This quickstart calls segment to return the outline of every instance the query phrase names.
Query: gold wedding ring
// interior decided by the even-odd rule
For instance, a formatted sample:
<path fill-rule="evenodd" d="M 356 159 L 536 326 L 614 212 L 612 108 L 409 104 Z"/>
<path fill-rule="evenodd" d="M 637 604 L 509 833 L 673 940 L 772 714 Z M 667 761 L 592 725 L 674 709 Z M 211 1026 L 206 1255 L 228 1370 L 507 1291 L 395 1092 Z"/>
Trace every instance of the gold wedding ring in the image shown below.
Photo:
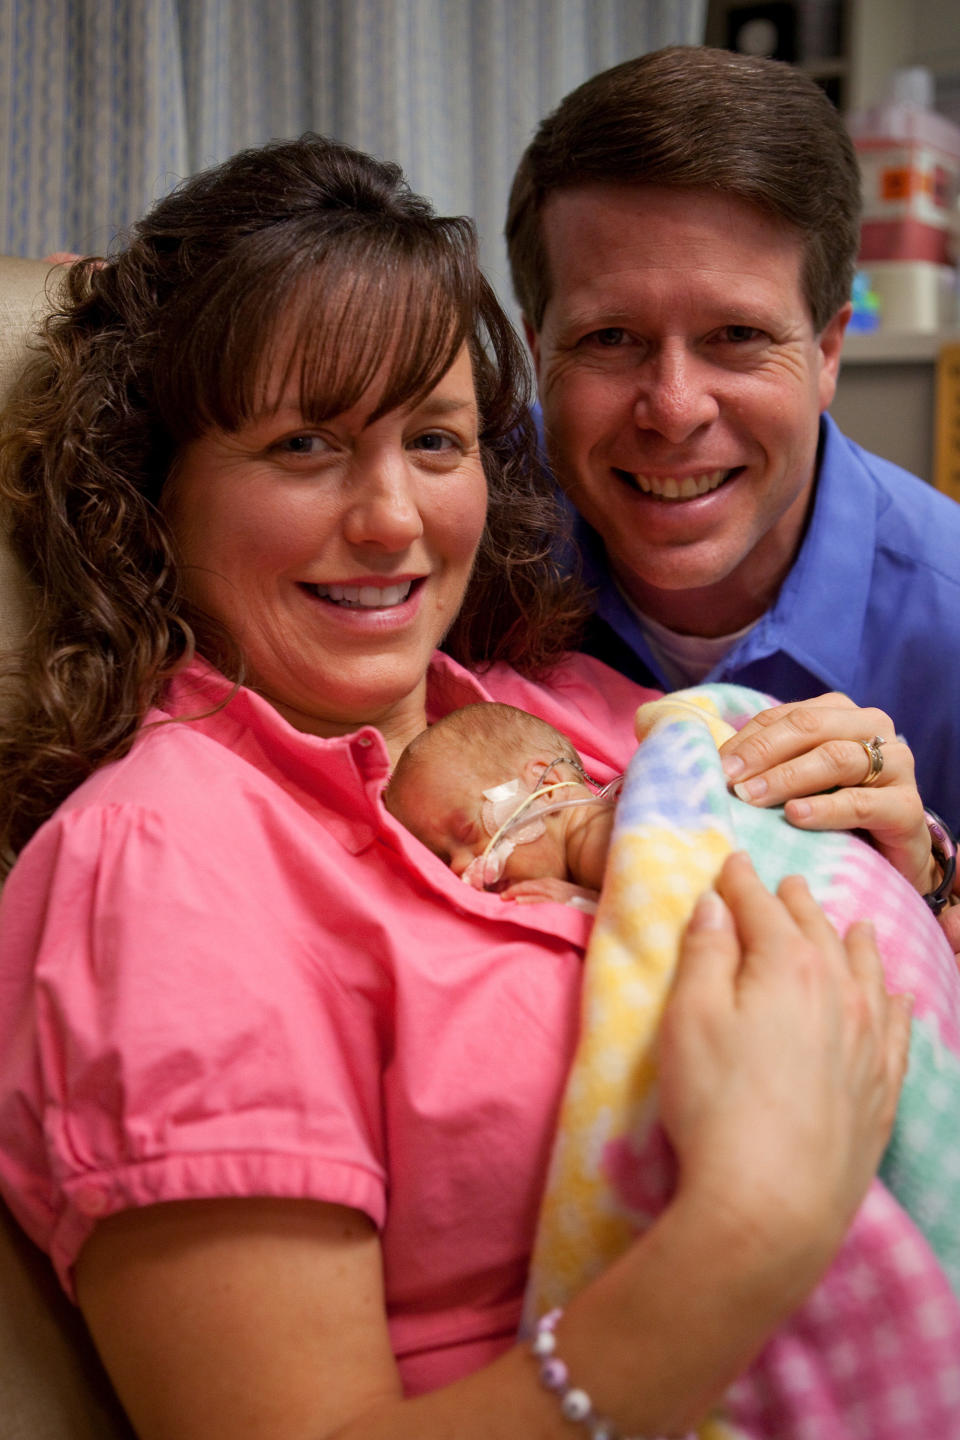
<path fill-rule="evenodd" d="M 875 783 L 883 768 L 884 763 L 881 748 L 886 742 L 883 737 L 875 735 L 868 741 L 858 740 L 868 759 L 868 767 L 865 777 L 859 782 L 861 787 L 866 787 Z"/>

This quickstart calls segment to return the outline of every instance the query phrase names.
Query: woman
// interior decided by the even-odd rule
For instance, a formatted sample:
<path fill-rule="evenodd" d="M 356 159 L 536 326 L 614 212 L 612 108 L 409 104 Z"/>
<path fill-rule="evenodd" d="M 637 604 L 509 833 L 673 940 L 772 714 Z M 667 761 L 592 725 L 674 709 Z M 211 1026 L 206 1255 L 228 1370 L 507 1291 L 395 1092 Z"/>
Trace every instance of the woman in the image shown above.
<path fill-rule="evenodd" d="M 391 167 L 310 137 L 239 156 L 160 203 L 113 262 L 73 270 L 68 301 L 8 417 L 3 475 L 15 543 L 40 588 L 41 617 L 23 662 L 23 704 L 2 735 L 4 847 L 22 852 L 7 881 L 0 918 L 0 1164 L 5 1195 L 75 1295 L 142 1437 L 565 1436 L 570 1425 L 515 1332 L 544 1165 L 575 1032 L 585 917 L 551 906 L 511 908 L 463 885 L 389 816 L 379 800 L 393 759 L 432 718 L 490 696 L 534 711 L 566 732 L 601 780 L 623 767 L 639 690 L 592 660 L 563 658 L 581 608 L 575 589 L 552 573 L 547 503 L 529 466 L 521 360 L 510 330 L 478 272 L 468 224 L 437 220 Z M 839 941 L 797 881 L 768 896 L 741 857 L 696 909 L 663 1032 L 662 1116 L 681 1165 L 676 1199 L 623 1259 L 582 1293 L 554 1329 L 559 1354 L 621 1432 L 685 1430 L 813 1284 L 837 1247 L 884 1148 L 905 1063 L 909 1009 L 886 994 L 868 930 Z M 783 715 L 760 733 L 772 786 L 795 764 L 807 792 L 862 778 L 863 737 L 886 734 L 890 786 L 868 792 L 875 830 L 925 885 L 931 859 L 910 783 L 910 758 L 885 717 L 832 702 Z M 490 663 L 479 678 L 433 649 L 444 637 L 451 656 Z"/>

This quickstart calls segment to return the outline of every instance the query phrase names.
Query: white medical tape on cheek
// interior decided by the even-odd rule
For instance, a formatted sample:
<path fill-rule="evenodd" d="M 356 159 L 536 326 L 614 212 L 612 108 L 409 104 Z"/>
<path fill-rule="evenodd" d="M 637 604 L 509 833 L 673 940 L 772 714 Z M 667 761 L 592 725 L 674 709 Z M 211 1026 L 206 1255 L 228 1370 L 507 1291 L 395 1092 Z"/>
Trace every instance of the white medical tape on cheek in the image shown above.
<path fill-rule="evenodd" d="M 484 802 L 481 811 L 481 820 L 488 835 L 495 836 L 529 797 L 532 792 L 524 788 L 518 777 L 483 791 Z M 542 819 L 532 816 L 510 829 L 511 850 L 516 845 L 530 842 L 545 833 L 546 827 Z M 506 836 L 500 843 L 505 843 Z"/>
<path fill-rule="evenodd" d="M 530 842 L 546 832 L 546 827 L 542 819 L 535 817 L 520 821 L 510 829 L 509 835 L 500 833 L 533 793 L 524 788 L 518 777 L 482 791 L 481 823 L 491 839 L 484 851 L 473 859 L 461 874 L 461 879 L 473 888 L 484 890 L 497 883 L 502 877 L 506 862 L 518 844 Z"/>

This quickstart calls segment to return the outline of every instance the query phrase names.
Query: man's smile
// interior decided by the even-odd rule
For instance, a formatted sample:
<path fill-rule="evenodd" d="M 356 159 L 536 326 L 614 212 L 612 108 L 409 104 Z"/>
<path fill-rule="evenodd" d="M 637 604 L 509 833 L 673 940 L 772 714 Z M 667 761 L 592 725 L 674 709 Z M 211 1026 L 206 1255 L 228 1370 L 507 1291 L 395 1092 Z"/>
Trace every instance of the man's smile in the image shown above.
<path fill-rule="evenodd" d="M 720 487 L 725 481 L 741 471 L 743 467 L 706 471 L 700 474 L 677 477 L 635 473 L 613 466 L 614 473 L 631 487 L 649 495 L 668 500 L 688 500 L 708 494 Z"/>

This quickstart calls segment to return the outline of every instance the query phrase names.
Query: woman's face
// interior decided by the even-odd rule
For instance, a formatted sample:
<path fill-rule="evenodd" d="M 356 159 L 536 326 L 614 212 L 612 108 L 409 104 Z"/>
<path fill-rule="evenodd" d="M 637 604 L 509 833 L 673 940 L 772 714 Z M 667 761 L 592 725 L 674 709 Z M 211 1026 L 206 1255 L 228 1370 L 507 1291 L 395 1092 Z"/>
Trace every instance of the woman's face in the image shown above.
<path fill-rule="evenodd" d="M 168 487 L 164 507 L 178 544 L 185 590 L 195 606 L 225 625 L 244 652 L 248 679 L 296 728 L 319 735 L 342 734 L 365 722 L 379 726 L 390 743 L 402 744 L 424 725 L 425 670 L 432 652 L 458 613 L 485 520 L 487 491 L 479 451 L 477 407 L 470 358 L 465 346 L 443 378 L 421 402 L 368 422 L 377 402 L 377 383 L 351 410 L 317 426 L 304 423 L 295 378 L 273 411 L 233 432 L 215 430 L 185 446 Z"/>

